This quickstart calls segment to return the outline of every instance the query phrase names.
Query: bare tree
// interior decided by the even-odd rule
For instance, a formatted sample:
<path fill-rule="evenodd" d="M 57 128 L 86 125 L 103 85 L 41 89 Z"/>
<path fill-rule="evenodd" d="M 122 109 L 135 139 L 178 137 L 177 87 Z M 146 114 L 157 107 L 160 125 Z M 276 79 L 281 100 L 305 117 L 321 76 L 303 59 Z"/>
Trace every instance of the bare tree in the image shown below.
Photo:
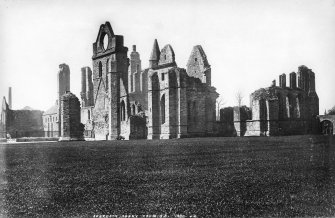
<path fill-rule="evenodd" d="M 243 93 L 239 90 L 239 92 L 238 90 L 235 96 L 238 106 L 241 107 L 243 103 L 243 99 L 244 97 Z"/>
<path fill-rule="evenodd" d="M 217 109 L 217 120 L 219 120 L 220 114 L 220 110 L 225 104 L 226 103 L 223 97 L 219 97 L 219 99 L 218 97 L 216 101 Z"/>

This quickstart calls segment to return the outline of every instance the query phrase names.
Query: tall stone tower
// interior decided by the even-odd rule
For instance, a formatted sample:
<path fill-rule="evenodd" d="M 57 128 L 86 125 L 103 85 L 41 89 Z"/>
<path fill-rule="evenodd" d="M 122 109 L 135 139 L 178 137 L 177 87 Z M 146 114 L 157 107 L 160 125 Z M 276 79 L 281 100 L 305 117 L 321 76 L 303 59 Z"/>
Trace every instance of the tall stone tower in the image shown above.
<path fill-rule="evenodd" d="M 81 68 L 81 70 L 82 75 L 81 76 L 81 91 L 82 107 L 94 106 L 93 95 L 93 91 L 92 72 L 90 68 L 90 67 L 85 67 Z"/>
<path fill-rule="evenodd" d="M 128 67 L 129 61 L 127 57 L 128 48 L 124 46 L 123 36 L 114 34 L 113 29 L 108 21 L 100 26 L 99 32 L 95 43 L 93 43 L 93 54 L 92 58 L 93 64 L 94 107 L 93 111 L 94 131 L 96 139 L 116 139 L 120 134 L 120 126 L 121 112 L 122 114 L 122 118 L 129 116 L 124 116 L 128 111 L 129 104 L 127 100 L 122 99 L 122 109 L 120 108 L 121 102 L 121 98 L 127 98 L 128 90 Z"/>
<path fill-rule="evenodd" d="M 58 129 L 59 133 L 61 133 L 61 127 L 60 123 L 62 122 L 61 117 L 61 97 L 66 93 L 70 91 L 70 70 L 68 65 L 64 63 L 59 65 L 59 69 L 57 77 L 58 89 L 58 98 L 57 102 L 58 112 L 58 118 L 59 122 Z"/>
<path fill-rule="evenodd" d="M 129 77 L 128 79 L 129 81 L 129 93 L 137 91 L 139 91 L 140 87 L 140 85 L 139 87 L 140 82 L 141 64 L 140 54 L 136 51 L 136 45 L 133 45 L 133 50 L 130 55 Z"/>

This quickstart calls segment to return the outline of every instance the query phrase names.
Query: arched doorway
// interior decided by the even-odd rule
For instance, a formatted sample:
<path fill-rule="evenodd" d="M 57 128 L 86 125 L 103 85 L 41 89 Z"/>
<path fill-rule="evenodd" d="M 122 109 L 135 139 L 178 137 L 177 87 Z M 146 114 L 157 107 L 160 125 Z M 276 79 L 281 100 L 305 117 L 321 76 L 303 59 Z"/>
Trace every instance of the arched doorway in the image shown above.
<path fill-rule="evenodd" d="M 333 124 L 332 122 L 328 120 L 325 120 L 321 122 L 321 131 L 323 135 L 333 135 Z"/>

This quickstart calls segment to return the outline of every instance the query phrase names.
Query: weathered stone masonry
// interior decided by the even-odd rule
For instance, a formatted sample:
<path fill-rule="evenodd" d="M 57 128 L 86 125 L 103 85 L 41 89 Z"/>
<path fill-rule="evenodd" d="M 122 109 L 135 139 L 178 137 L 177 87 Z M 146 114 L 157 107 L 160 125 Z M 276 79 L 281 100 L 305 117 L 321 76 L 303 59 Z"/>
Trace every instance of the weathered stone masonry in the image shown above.
<path fill-rule="evenodd" d="M 46 111 L 43 114 L 43 120 L 44 136 L 47 137 L 59 137 L 61 132 L 61 98 L 66 92 L 70 91 L 70 69 L 68 65 L 64 63 L 59 65 L 59 69 L 57 75 L 57 99 L 55 104 Z"/>
<path fill-rule="evenodd" d="M 186 137 L 200 135 L 208 135 L 213 134 L 213 127 L 215 120 L 215 101 L 218 95 L 214 87 L 211 87 L 211 69 L 206 56 L 201 46 L 194 46 L 188 64 L 188 71 L 177 67 L 174 51 L 170 45 L 167 45 L 160 51 L 157 40 L 155 40 L 149 63 L 149 68 L 142 70 L 140 55 L 134 45 L 129 60 L 126 55 L 128 50 L 123 44 L 123 36 L 115 35 L 109 23 L 107 22 L 100 27 L 96 41 L 93 45 L 93 104 L 88 104 L 87 96 L 88 90 L 87 74 L 88 68 L 82 75 L 82 91 L 81 96 L 83 108 L 81 112 L 84 116 L 82 120 L 85 125 L 85 129 L 93 131 L 96 139 L 115 139 L 121 137 L 126 139 L 145 138 L 153 139 L 158 138 L 162 139 Z"/>
<path fill-rule="evenodd" d="M 123 36 L 115 35 L 109 22 L 107 22 L 100 26 L 99 32 L 96 41 L 93 45 L 93 78 L 94 102 L 93 117 L 95 137 L 97 139 L 115 139 L 120 135 L 122 122 L 129 118 L 129 102 L 127 93 L 128 89 L 128 66 L 129 62 L 127 56 L 128 49 L 123 44 Z M 107 37 L 108 44 L 104 44 L 104 38 Z"/>
<path fill-rule="evenodd" d="M 65 93 L 61 98 L 61 136 L 58 141 L 69 141 L 84 140 L 83 136 L 84 126 L 81 122 L 80 115 L 80 104 L 79 100 L 75 95 L 70 92 Z"/>
<path fill-rule="evenodd" d="M 279 75 L 279 86 L 276 86 L 275 80 L 271 87 L 258 89 L 250 95 L 250 100 L 251 116 L 239 117 L 239 110 L 234 110 L 234 122 L 237 135 L 256 136 L 267 136 L 286 135 L 319 133 L 319 123 L 317 116 L 319 113 L 319 100 L 315 88 L 315 75 L 313 71 L 305 66 L 299 66 L 297 75 L 295 72 L 290 73 L 290 87 L 286 87 L 286 74 Z"/>
<path fill-rule="evenodd" d="M 208 135 L 213 134 L 213 128 L 215 117 L 215 101 L 218 96 L 214 87 L 210 87 L 210 68 L 201 46 L 195 46 L 190 57 L 188 65 L 188 69 L 192 69 L 191 73 L 182 68 L 178 68 L 175 59 L 175 55 L 171 45 L 166 45 L 160 52 L 157 40 L 155 40 L 150 60 L 148 91 L 148 139 L 153 139 L 158 138 L 163 139 L 187 137 Z M 203 52 L 194 52 L 199 50 Z M 206 68 L 203 67 L 206 62 Z M 203 78 L 206 74 L 206 79 Z"/>

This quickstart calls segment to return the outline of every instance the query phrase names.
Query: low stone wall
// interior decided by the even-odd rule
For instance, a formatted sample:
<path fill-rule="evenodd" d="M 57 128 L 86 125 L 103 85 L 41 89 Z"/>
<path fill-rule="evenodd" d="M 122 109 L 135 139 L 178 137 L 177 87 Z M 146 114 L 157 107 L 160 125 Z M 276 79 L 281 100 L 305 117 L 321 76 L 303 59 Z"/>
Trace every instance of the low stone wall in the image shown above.
<path fill-rule="evenodd" d="M 20 138 L 16 139 L 16 142 L 30 142 L 45 141 L 57 141 L 60 139 L 57 137 L 47 137 L 49 138 L 41 137 L 36 137 L 31 138 Z"/>

